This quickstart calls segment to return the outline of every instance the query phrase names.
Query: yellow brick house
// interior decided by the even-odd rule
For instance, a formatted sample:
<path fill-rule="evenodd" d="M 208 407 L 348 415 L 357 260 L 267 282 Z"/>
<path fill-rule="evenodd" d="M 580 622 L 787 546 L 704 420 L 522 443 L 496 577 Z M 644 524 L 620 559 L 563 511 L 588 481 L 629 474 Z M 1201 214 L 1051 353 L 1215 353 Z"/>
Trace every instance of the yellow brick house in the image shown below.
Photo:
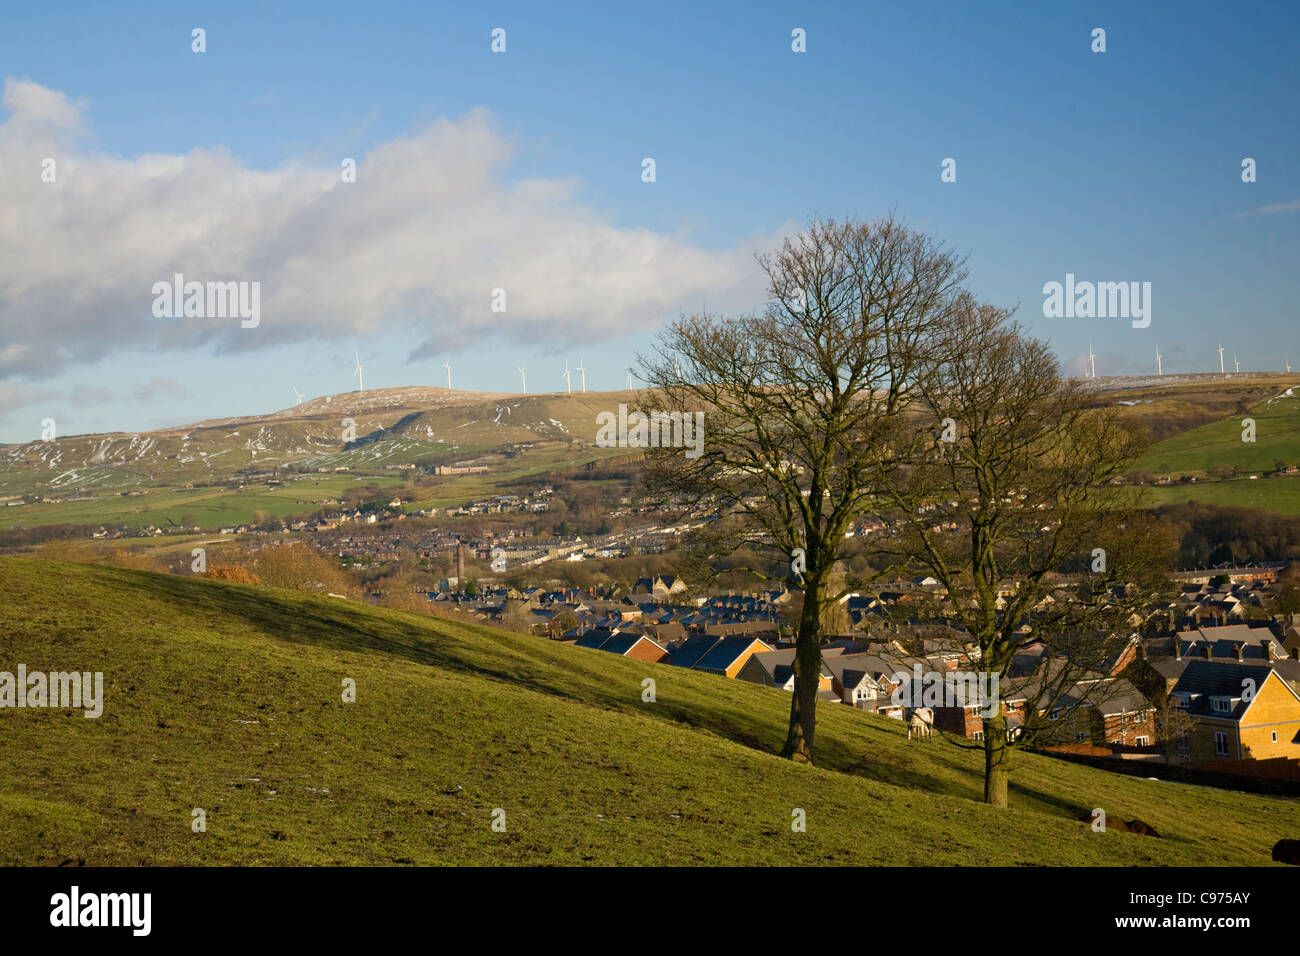
<path fill-rule="evenodd" d="M 1257 760 L 1279 757 L 1300 757 L 1300 695 L 1270 667 L 1211 661 L 1192 661 L 1186 668 L 1171 691 L 1175 703 L 1195 719 L 1195 726 L 1182 743 L 1180 751 L 1188 760 Z"/>

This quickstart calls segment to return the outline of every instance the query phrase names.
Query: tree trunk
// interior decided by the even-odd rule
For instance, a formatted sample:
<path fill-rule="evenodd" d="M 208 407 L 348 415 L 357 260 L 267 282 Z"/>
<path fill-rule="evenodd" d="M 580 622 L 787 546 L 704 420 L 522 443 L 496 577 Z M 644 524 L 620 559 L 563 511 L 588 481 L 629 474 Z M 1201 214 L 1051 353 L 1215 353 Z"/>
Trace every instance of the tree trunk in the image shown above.
<path fill-rule="evenodd" d="M 792 667 L 794 683 L 788 735 L 781 755 L 799 763 L 813 764 L 816 698 L 821 670 L 820 627 L 822 596 L 822 582 L 806 581 L 804 597 L 796 643 L 796 653 Z"/>
<path fill-rule="evenodd" d="M 984 733 L 985 775 L 984 803 L 1006 810 L 1008 804 L 1008 780 L 1010 759 L 1013 751 L 1007 744 L 1006 733 L 1006 718 L 1000 712 L 996 717 L 985 719 L 983 723 Z"/>

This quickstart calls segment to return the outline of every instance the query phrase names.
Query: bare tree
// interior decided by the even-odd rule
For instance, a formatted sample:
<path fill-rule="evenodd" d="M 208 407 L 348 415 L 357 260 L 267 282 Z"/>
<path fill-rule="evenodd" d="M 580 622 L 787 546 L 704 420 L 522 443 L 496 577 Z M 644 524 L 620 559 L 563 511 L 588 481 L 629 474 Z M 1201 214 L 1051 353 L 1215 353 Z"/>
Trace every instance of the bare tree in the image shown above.
<path fill-rule="evenodd" d="M 1005 808 L 1011 753 L 1049 729 L 1051 719 L 1093 703 L 1115 682 L 1100 679 L 1141 622 L 1140 610 L 1166 586 L 1171 541 L 1151 518 L 1132 510 L 1131 492 L 1112 485 L 1143 449 L 1144 441 L 1123 427 L 1113 409 L 1100 408 L 1078 383 L 1062 378 L 1058 363 L 1044 344 L 1023 334 L 1006 311 L 964 299 L 946 336 L 944 364 L 918 385 L 914 425 L 907 439 L 894 445 L 894 468 L 884 462 L 876 483 L 887 518 L 898 523 L 896 550 L 900 565 L 935 577 L 946 590 L 945 614 L 978 648 L 980 670 L 998 678 L 1002 693 L 982 718 L 986 802 Z M 1030 675 L 1016 674 L 1017 658 L 1041 642 L 1046 653 Z M 1004 702 L 1017 701 L 1010 714 Z"/>
<path fill-rule="evenodd" d="M 795 683 L 784 757 L 812 763 L 823 612 L 839 595 L 829 593 L 832 574 L 851 525 L 872 503 L 870 480 L 877 472 L 886 447 L 919 383 L 932 374 L 966 274 L 962 260 L 930 236 L 913 231 L 892 216 L 866 223 L 815 220 L 774 254 L 758 258 L 768 280 L 769 303 L 762 314 L 727 318 L 706 314 L 680 318 L 661 335 L 659 355 L 641 358 L 641 378 L 657 391 L 648 394 L 672 412 L 705 412 L 706 432 L 698 456 L 662 447 L 650 450 L 647 484 L 711 518 L 700 537 L 705 552 L 716 558 L 744 545 L 772 557 L 773 566 L 747 569 L 770 580 L 774 571 L 804 591 L 793 668 Z"/>
<path fill-rule="evenodd" d="M 1162 690 L 1155 698 L 1155 713 L 1154 717 L 1156 741 L 1164 755 L 1166 765 L 1172 765 L 1196 728 L 1196 720 L 1168 693 Z"/>

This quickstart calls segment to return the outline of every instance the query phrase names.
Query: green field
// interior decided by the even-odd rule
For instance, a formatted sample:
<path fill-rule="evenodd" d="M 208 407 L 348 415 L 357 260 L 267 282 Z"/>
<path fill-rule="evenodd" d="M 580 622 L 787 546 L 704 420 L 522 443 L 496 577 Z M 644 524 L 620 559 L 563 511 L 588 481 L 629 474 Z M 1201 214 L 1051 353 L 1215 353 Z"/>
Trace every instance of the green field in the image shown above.
<path fill-rule="evenodd" d="M 1253 406 L 1248 415 L 1234 416 L 1178 434 L 1156 445 L 1137 465 L 1141 469 L 1156 474 L 1205 476 L 1212 468 L 1237 467 L 1256 474 L 1273 470 L 1277 461 L 1300 466 L 1300 397 L 1277 397 Z M 1243 441 L 1243 420 L 1246 416 L 1255 420 L 1255 442 Z"/>
<path fill-rule="evenodd" d="M 130 527 L 167 526 L 171 523 L 182 524 L 182 517 L 189 516 L 203 528 L 215 528 L 252 522 L 255 512 L 260 510 L 275 518 L 316 512 L 329 500 L 336 500 L 349 488 L 372 483 L 385 488 L 401 486 L 403 478 L 390 473 L 379 475 L 330 474 L 291 480 L 281 487 L 268 487 L 260 483 L 241 490 L 218 488 L 159 490 L 140 497 L 126 497 L 108 492 L 92 500 L 32 504 L 0 510 L 3 527 L 36 527 L 52 524 L 112 525 L 123 524 Z"/>
<path fill-rule="evenodd" d="M 1199 481 L 1195 484 L 1147 487 L 1142 489 L 1142 499 L 1146 507 L 1157 507 L 1165 504 L 1195 501 L 1213 505 L 1247 507 L 1276 514 L 1300 515 L 1300 476 L 1255 479 L 1236 479 L 1228 481 Z"/>
<path fill-rule="evenodd" d="M 782 691 L 487 629 L 295 593 L 103 567 L 0 558 L 6 598 L 0 605 L 1 669 L 103 671 L 105 707 L 100 719 L 49 709 L 0 710 L 6 742 L 0 775 L 0 864 L 554 864 L 1267 865 L 1273 842 L 1300 834 L 1300 803 L 1115 775 L 1027 753 L 1019 758 L 1008 812 L 982 806 L 979 757 L 941 742 L 908 743 L 902 724 L 829 704 L 818 709 L 819 768 L 797 766 L 773 756 L 783 739 L 790 698 Z M 1153 824 L 1162 838 L 1095 831 L 1073 818 L 1097 808 Z M 356 680 L 356 703 L 339 698 L 344 678 Z M 192 832 L 193 809 L 206 811 L 207 832 Z M 642 680 L 657 681 L 657 701 L 642 701 Z M 795 809 L 806 811 L 807 832 L 791 832 Z M 505 812 L 505 832 L 490 826 L 497 808 Z"/>
<path fill-rule="evenodd" d="M 606 458 L 626 456 L 626 449 L 608 449 L 585 447 L 578 451 L 566 446 L 556 446 L 552 448 L 539 449 L 492 466 L 492 470 L 489 474 L 449 476 L 441 479 L 434 485 L 421 487 L 419 496 L 405 506 L 407 512 L 422 509 L 451 507 L 472 501 L 512 492 L 514 483 L 525 479 L 550 475 L 555 471 L 573 468 Z"/>

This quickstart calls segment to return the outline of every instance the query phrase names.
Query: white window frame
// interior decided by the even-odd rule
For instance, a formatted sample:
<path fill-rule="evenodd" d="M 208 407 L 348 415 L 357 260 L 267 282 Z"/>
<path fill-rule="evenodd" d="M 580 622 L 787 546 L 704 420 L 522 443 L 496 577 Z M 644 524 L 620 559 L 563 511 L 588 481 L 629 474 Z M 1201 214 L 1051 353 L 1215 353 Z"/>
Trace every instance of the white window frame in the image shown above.
<path fill-rule="evenodd" d="M 1214 732 L 1214 739 L 1215 755 L 1228 755 L 1228 744 L 1226 732 Z"/>

